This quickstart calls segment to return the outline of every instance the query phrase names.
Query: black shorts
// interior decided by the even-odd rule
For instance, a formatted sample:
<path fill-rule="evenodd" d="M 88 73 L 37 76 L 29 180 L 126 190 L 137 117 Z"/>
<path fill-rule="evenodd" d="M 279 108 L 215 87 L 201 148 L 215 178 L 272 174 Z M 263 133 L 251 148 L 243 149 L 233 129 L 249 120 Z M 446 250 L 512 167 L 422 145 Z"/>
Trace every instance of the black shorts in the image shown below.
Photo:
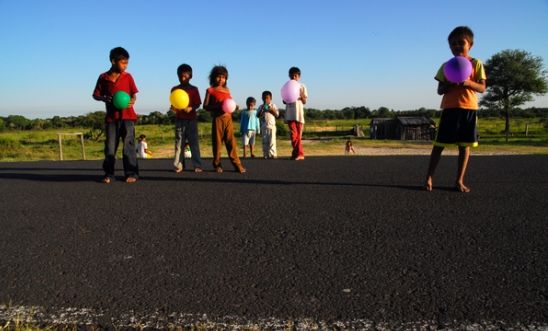
<path fill-rule="evenodd" d="M 448 109 L 443 109 L 437 134 L 433 145 L 443 147 L 448 145 L 469 146 L 475 147 L 478 145 L 477 122 L 477 111 L 473 110 L 457 108 L 452 108 Z"/>

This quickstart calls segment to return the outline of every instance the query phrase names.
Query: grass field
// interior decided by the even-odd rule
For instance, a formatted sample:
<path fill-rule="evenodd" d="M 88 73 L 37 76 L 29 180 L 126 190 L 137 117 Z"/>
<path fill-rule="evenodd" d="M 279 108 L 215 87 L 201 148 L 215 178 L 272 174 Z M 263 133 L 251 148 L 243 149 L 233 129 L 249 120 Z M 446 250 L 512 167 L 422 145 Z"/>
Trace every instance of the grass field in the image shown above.
<path fill-rule="evenodd" d="M 331 155 L 343 155 L 345 139 L 351 138 L 358 155 L 369 155 L 404 152 L 423 154 L 428 152 L 431 147 L 431 142 L 416 141 L 372 140 L 368 138 L 369 118 L 360 120 L 332 120 L 312 121 L 306 122 L 304 135 L 305 153 L 310 156 Z M 547 120 L 539 118 L 515 119 L 511 121 L 512 134 L 508 143 L 505 142 L 504 129 L 504 120 L 497 118 L 479 120 L 480 146 L 475 153 L 499 153 L 548 154 L 548 129 Z M 59 160 L 58 132 L 88 132 L 86 128 L 37 130 L 29 131 L 8 131 L 0 132 L 0 161 Z M 136 135 L 145 134 L 150 148 L 154 153 L 154 158 L 168 158 L 173 156 L 174 132 L 173 125 L 141 125 L 136 128 Z M 81 159 L 80 141 L 75 137 L 63 137 L 63 155 L 65 160 Z M 211 157 L 210 123 L 199 123 L 200 147 L 203 157 Z M 97 140 L 85 140 L 85 150 L 87 159 L 102 159 L 104 139 Z M 290 156 L 290 145 L 287 135 L 278 135 L 278 155 L 282 157 Z M 348 135 L 354 124 L 363 126 L 366 138 L 356 138 Z M 261 155 L 261 141 L 259 137 L 256 145 L 257 155 Z M 238 132 L 239 124 L 235 123 L 235 132 Z M 238 145 L 241 153 L 241 144 L 238 138 Z M 528 128 L 528 135 L 524 134 Z"/>

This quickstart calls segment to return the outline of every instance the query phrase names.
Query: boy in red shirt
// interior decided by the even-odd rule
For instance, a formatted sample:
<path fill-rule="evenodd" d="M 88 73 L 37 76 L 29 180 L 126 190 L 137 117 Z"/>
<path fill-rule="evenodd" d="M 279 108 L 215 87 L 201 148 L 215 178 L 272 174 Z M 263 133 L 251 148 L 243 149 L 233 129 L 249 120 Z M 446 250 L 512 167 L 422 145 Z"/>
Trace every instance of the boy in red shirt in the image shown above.
<path fill-rule="evenodd" d="M 110 56 L 111 68 L 106 72 L 100 75 L 92 95 L 95 100 L 105 102 L 106 109 L 105 124 L 105 133 L 106 137 L 104 150 L 105 156 L 103 167 L 105 174 L 103 182 L 109 184 L 114 178 L 116 157 L 116 153 L 120 139 L 123 139 L 123 160 L 125 180 L 128 183 L 133 183 L 137 181 L 138 175 L 138 167 L 135 144 L 135 124 L 137 117 L 133 107 L 136 100 L 136 94 L 138 90 L 132 76 L 126 72 L 129 59 L 129 54 L 123 47 L 116 47 L 110 51 Z M 114 105 L 112 100 L 114 94 L 118 91 L 124 91 L 131 97 L 128 106 L 124 109 L 117 109 Z"/>

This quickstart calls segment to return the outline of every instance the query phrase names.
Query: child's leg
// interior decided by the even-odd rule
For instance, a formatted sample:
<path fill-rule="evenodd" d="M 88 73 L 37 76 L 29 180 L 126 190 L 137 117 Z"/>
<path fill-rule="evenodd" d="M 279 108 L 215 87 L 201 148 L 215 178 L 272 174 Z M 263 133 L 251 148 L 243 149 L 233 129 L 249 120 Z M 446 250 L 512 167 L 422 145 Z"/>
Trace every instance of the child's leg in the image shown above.
<path fill-rule="evenodd" d="M 304 159 L 304 150 L 302 144 L 302 136 L 304 128 L 304 124 L 299 122 L 296 123 L 297 133 L 297 155 L 297 159 Z"/>
<path fill-rule="evenodd" d="M 139 174 L 137 159 L 136 155 L 135 140 L 135 123 L 132 121 L 124 120 L 121 130 L 122 137 L 124 142 L 123 151 L 123 157 L 124 173 L 126 178 L 137 178 Z"/>
<path fill-rule="evenodd" d="M 263 127 L 261 128 L 262 132 L 262 140 L 263 156 L 264 158 L 268 158 L 269 156 L 269 150 L 270 148 L 268 140 L 269 134 L 270 133 L 268 129 L 265 127 Z"/>
<path fill-rule="evenodd" d="M 438 146 L 434 146 L 432 149 L 430 158 L 429 163 L 428 171 L 426 176 L 425 187 L 427 191 L 431 191 L 432 189 L 432 181 L 434 173 L 438 164 L 440 160 L 442 151 L 443 151 L 444 147 Z"/>
<path fill-rule="evenodd" d="M 221 163 L 221 148 L 224 131 L 221 115 L 213 119 L 212 124 L 212 144 L 213 162 L 213 166 L 215 170 L 222 168 Z"/>
<path fill-rule="evenodd" d="M 188 122 L 187 135 L 189 142 L 192 154 L 192 160 L 194 168 L 197 169 L 197 168 L 201 169 L 203 168 L 201 160 L 201 157 L 199 145 L 199 140 L 198 129 L 196 120 L 192 120 Z"/>
<path fill-rule="evenodd" d="M 105 174 L 105 178 L 109 178 L 109 182 L 114 176 L 115 172 L 115 168 L 116 154 L 119 142 L 119 127 L 118 122 L 111 122 L 105 124 L 105 137 L 106 135 L 104 152 L 105 158 L 103 164 L 103 169 Z"/>
<path fill-rule="evenodd" d="M 249 147 L 251 159 L 255 157 L 254 152 L 254 148 L 256 133 L 255 131 L 251 131 L 250 133 L 249 131 Z"/>
<path fill-rule="evenodd" d="M 247 134 L 248 133 L 244 132 L 242 134 L 242 139 L 243 153 L 243 157 L 246 158 L 246 146 L 248 143 Z"/>
<path fill-rule="evenodd" d="M 277 157 L 277 152 L 276 139 L 277 129 L 278 128 L 274 127 L 270 130 L 269 143 L 269 155 L 274 158 Z"/>
<path fill-rule="evenodd" d="M 234 136 L 232 119 L 228 116 L 225 120 L 225 145 L 231 162 L 236 170 L 241 172 L 245 171 L 238 156 L 237 151 L 237 147 L 236 140 Z"/>
<path fill-rule="evenodd" d="M 291 158 L 294 159 L 298 156 L 298 149 L 299 139 L 298 135 L 299 135 L 296 121 L 288 121 L 288 125 L 290 133 L 290 139 L 292 147 L 292 153 Z"/>
<path fill-rule="evenodd" d="M 464 178 L 467 168 L 469 160 L 470 152 L 470 146 L 459 146 L 458 168 L 456 184 L 456 189 L 461 192 L 470 192 L 470 189 L 464 185 Z"/>
<path fill-rule="evenodd" d="M 183 149 L 184 145 L 184 127 L 181 119 L 176 119 L 175 128 L 175 155 L 173 163 L 175 169 L 178 172 L 183 170 L 183 165 L 181 161 L 184 157 L 184 153 Z"/>

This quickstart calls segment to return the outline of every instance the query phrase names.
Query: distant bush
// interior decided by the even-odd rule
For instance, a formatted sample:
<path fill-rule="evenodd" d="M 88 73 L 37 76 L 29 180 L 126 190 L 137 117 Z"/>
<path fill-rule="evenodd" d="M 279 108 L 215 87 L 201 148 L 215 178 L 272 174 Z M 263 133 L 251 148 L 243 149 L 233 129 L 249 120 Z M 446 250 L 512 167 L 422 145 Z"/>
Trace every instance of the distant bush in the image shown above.
<path fill-rule="evenodd" d="M 0 130 L 33 130 L 65 128 L 85 128 L 91 130 L 85 135 L 92 139 L 100 139 L 104 125 L 104 111 L 96 111 L 85 115 L 65 117 L 56 116 L 46 119 L 28 119 L 20 115 L 12 115 L 5 117 L 0 117 Z M 312 108 L 305 108 L 305 118 L 312 121 L 331 120 L 352 120 L 376 118 L 382 117 L 393 118 L 397 116 L 425 116 L 429 118 L 439 118 L 441 110 L 421 108 L 414 110 L 408 110 L 396 111 L 383 106 L 373 110 L 363 107 L 347 107 L 338 110 L 328 109 L 321 110 Z M 170 111 L 163 113 L 155 110 L 147 115 L 139 115 L 137 125 L 144 125 L 152 124 L 157 125 L 169 125 L 175 122 L 175 114 Z M 548 118 L 548 108 L 537 108 L 533 107 L 525 109 L 517 108 L 512 110 L 514 118 Z M 481 109 L 477 112 L 479 117 L 488 118 L 501 118 L 503 113 L 498 109 Z M 211 122 L 211 113 L 201 109 L 197 113 L 197 121 L 204 123 Z M 280 134 L 288 134 L 284 126 L 278 126 Z M 285 110 L 280 108 L 280 119 L 283 119 Z M 239 114 L 233 114 L 235 122 L 239 122 Z"/>
<path fill-rule="evenodd" d="M 276 131 L 277 136 L 288 136 L 289 134 L 289 132 L 287 126 L 283 121 L 277 121 L 276 123 L 276 127 L 277 133 Z"/>

